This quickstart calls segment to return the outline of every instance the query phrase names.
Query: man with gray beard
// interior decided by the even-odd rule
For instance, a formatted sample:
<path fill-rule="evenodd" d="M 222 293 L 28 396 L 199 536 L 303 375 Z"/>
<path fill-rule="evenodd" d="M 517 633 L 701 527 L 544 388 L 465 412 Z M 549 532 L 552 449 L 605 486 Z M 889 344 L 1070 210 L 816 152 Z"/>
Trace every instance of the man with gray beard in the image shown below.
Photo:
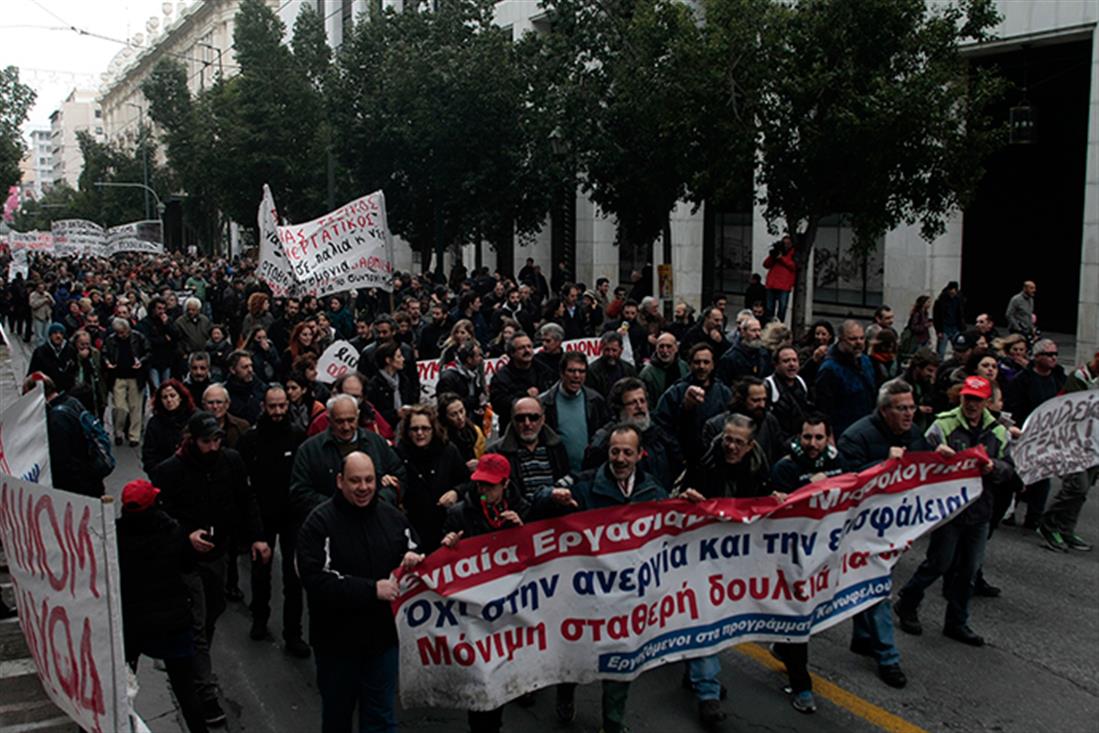
<path fill-rule="evenodd" d="M 683 470 L 683 460 L 678 443 L 670 434 L 652 420 L 645 384 L 638 378 L 626 377 L 613 384 L 609 394 L 609 404 L 612 414 L 611 420 L 594 434 L 584 458 L 584 469 L 594 469 L 606 462 L 610 436 L 615 425 L 626 424 L 635 426 L 641 432 L 643 453 L 639 466 L 670 492 L 675 479 Z"/>
<path fill-rule="evenodd" d="M 740 322 L 739 331 L 739 341 L 718 360 L 716 367 L 716 378 L 731 388 L 739 379 L 749 376 L 761 379 L 770 375 L 773 369 L 771 354 L 763 344 L 761 324 L 755 317 L 749 317 Z"/>

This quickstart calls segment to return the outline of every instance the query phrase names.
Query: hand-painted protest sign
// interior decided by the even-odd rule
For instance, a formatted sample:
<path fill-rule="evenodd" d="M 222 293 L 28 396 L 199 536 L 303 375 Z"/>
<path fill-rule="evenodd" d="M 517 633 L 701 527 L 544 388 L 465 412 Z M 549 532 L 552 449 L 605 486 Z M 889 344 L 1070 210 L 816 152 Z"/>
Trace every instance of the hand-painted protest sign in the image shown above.
<path fill-rule="evenodd" d="M 265 184 L 263 188 L 263 195 L 258 212 L 259 250 L 259 264 L 257 274 L 271 288 L 274 298 L 285 297 L 296 294 L 300 289 L 282 247 L 279 230 L 277 209 L 269 186 Z"/>
<path fill-rule="evenodd" d="M 375 288 L 390 291 L 393 268 L 393 246 L 387 223 L 384 195 L 380 190 L 352 201 L 315 220 L 301 224 L 276 227 L 278 242 L 297 287 L 303 293 L 322 295 L 360 288 Z M 272 218 L 278 219 L 269 189 L 265 191 L 259 214 L 261 246 L 270 240 Z M 283 269 L 274 251 L 261 251 L 261 275 L 277 279 Z"/>
<path fill-rule="evenodd" d="M 835 477 L 799 490 L 781 504 L 771 499 L 652 502 L 587 512 L 461 540 L 455 548 L 437 550 L 412 572 L 400 574 L 401 594 L 393 605 L 399 634 L 402 704 L 488 710 L 527 692 L 556 683 L 635 678 L 649 668 L 681 659 L 708 655 L 743 641 L 801 641 L 887 598 L 891 589 L 890 569 L 915 539 L 958 513 L 981 494 L 978 466 L 984 452 L 972 449 L 949 459 L 933 453 L 910 454 L 860 473 Z"/>
<path fill-rule="evenodd" d="M 85 731 L 129 731 L 129 707 L 122 643 L 122 628 L 118 581 L 119 577 L 113 506 L 102 501 L 4 476 L 0 478 L 0 533 L 7 556 L 20 623 L 42 685 L 51 699 Z"/>
<path fill-rule="evenodd" d="M 8 244 L 12 253 L 21 250 L 49 253 L 54 251 L 54 243 L 52 233 L 39 231 L 13 232 L 8 233 Z"/>
<path fill-rule="evenodd" d="M 1025 486 L 1049 477 L 1068 475 L 1099 465 L 1099 390 L 1088 390 L 1059 396 L 1045 402 L 1029 415 L 1023 427 L 1023 436 L 1010 446 L 1017 471 Z"/>
<path fill-rule="evenodd" d="M 80 256 L 84 255 L 107 256 L 106 245 L 107 241 L 106 232 L 100 225 L 92 221 L 77 219 L 55 220 L 50 227 L 54 242 L 54 252 L 59 256 Z"/>
<path fill-rule="evenodd" d="M 11 260 L 8 267 L 8 281 L 12 280 L 17 274 L 21 275 L 25 280 L 28 276 L 29 271 L 28 256 L 27 249 L 11 250 Z"/>
<path fill-rule="evenodd" d="M 317 381 L 326 384 L 330 384 L 347 373 L 353 372 L 357 369 L 359 358 L 359 353 L 348 341 L 340 340 L 331 344 L 321 356 L 317 363 Z"/>
<path fill-rule="evenodd" d="M 33 390 L 22 396 L 9 406 L 0 416 L 0 473 L 15 476 L 23 480 L 50 486 L 52 481 L 47 434 L 46 405 L 43 386 L 39 385 Z"/>

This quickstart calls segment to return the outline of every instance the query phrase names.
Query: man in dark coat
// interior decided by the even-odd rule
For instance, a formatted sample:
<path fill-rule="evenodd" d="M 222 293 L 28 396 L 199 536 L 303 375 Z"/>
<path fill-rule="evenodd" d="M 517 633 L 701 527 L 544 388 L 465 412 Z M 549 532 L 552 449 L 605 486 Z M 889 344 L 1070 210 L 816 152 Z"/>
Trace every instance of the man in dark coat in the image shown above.
<path fill-rule="evenodd" d="M 585 451 L 595 433 L 607 420 L 606 402 L 601 394 L 583 384 L 588 370 L 587 357 L 579 352 L 566 352 L 560 363 L 561 379 L 539 397 L 544 411 L 546 425 L 556 432 L 566 446 L 571 470 L 576 473 L 581 469 Z"/>
<path fill-rule="evenodd" d="M 507 458 L 512 467 L 511 476 L 517 488 L 526 500 L 530 502 L 541 489 L 552 486 L 570 473 L 568 456 L 564 444 L 554 431 L 545 424 L 544 408 L 537 398 L 528 396 L 516 400 L 510 423 L 501 438 L 486 448 L 486 453 L 499 453 Z"/>
<path fill-rule="evenodd" d="M 229 413 L 243 420 L 251 425 L 255 423 L 262 411 L 266 385 L 255 377 L 253 361 L 251 353 L 244 350 L 235 350 L 229 356 L 227 363 L 229 375 L 224 385 L 230 397 Z"/>
<path fill-rule="evenodd" d="M 864 331 L 861 324 L 849 319 L 841 325 L 839 339 L 831 349 L 818 370 L 813 388 L 816 407 L 828 417 L 836 433 L 841 435 L 851 425 L 874 410 L 876 391 L 876 379 L 869 358 L 864 354 L 865 346 Z"/>
<path fill-rule="evenodd" d="M 65 339 L 65 327 L 59 323 L 51 323 L 47 330 L 47 341 L 34 350 L 28 365 L 27 374 L 40 372 L 51 378 L 58 392 L 65 392 L 71 389 L 74 383 L 77 367 L 75 350 Z"/>
<path fill-rule="evenodd" d="M 264 527 L 266 543 L 273 548 L 277 542 L 281 545 L 282 562 L 283 617 L 282 628 L 286 652 L 298 657 L 309 657 L 309 648 L 302 639 L 301 625 L 303 602 L 301 584 L 293 565 L 297 525 L 292 516 L 289 505 L 289 481 L 296 451 L 305 438 L 304 431 L 292 426 L 288 418 L 288 398 L 282 386 L 268 387 L 264 396 L 263 411 L 252 428 L 241 438 L 238 449 L 245 463 Z M 271 580 L 271 563 L 254 563 L 251 570 L 252 614 L 251 639 L 259 641 L 268 638 L 267 620 L 270 614 Z"/>
<path fill-rule="evenodd" d="M 351 731 L 356 707 L 364 730 L 396 730 L 395 702 L 398 671 L 397 632 L 390 604 L 398 595 L 398 585 L 390 576 L 399 566 L 409 570 L 424 558 L 415 552 L 418 540 L 403 513 L 388 502 L 379 500 L 377 476 L 371 456 L 354 450 L 344 458 L 336 476 L 336 492 L 319 504 L 306 519 L 298 537 L 297 564 L 309 601 L 310 635 L 317 666 L 317 684 L 322 700 L 322 731 Z"/>
<path fill-rule="evenodd" d="M 499 418 L 501 424 L 506 424 L 510 419 L 512 404 L 516 399 L 524 395 L 536 397 L 550 387 L 556 379 L 556 375 L 534 359 L 533 342 L 529 336 L 522 332 L 512 337 L 505 349 L 510 361 L 497 371 L 489 387 L 489 396 L 493 411 Z"/>
<path fill-rule="evenodd" d="M 668 433 L 675 436 L 683 450 L 684 460 L 688 463 L 698 460 L 706 448 L 702 440 L 703 428 L 707 420 L 722 412 L 732 397 L 732 392 L 728 387 L 714 379 L 714 353 L 712 347 L 705 343 L 699 343 L 691 348 L 687 359 L 691 375 L 667 389 L 656 408 L 655 419 Z"/>

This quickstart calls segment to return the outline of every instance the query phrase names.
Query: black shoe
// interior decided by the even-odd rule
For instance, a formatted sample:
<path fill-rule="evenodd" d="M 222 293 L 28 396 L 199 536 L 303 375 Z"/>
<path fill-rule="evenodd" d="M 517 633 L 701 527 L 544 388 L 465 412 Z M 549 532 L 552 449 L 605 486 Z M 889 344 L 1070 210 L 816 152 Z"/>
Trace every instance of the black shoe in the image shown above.
<path fill-rule="evenodd" d="M 115 437 L 114 442 L 116 447 L 117 446 L 122 446 L 123 444 L 123 438 L 121 437 Z"/>
<path fill-rule="evenodd" d="M 227 601 L 239 602 L 244 600 L 244 594 L 238 587 L 229 587 L 225 589 L 225 597 Z"/>
<path fill-rule="evenodd" d="M 311 647 L 300 638 L 285 639 L 284 646 L 284 651 L 288 654 L 295 657 L 303 659 L 311 657 Z"/>
<path fill-rule="evenodd" d="M 4 603 L 0 601 L 0 620 L 4 620 L 14 618 L 17 616 L 17 609 L 9 607 Z"/>
<path fill-rule="evenodd" d="M 893 609 L 898 620 L 898 624 L 901 629 L 907 633 L 913 635 L 921 635 L 923 631 L 921 622 L 920 622 L 917 609 L 907 607 L 899 600 L 893 603 Z"/>
<path fill-rule="evenodd" d="M 216 699 L 203 702 L 203 719 L 207 726 L 218 727 L 225 725 L 227 719 L 225 714 L 218 701 Z"/>
<path fill-rule="evenodd" d="M 267 623 L 253 622 L 249 634 L 250 639 L 254 641 L 262 641 L 270 638 L 270 634 L 266 624 Z"/>
<path fill-rule="evenodd" d="M 891 687 L 898 689 L 904 688 L 907 683 L 907 678 L 897 663 L 892 665 L 880 665 L 878 668 L 878 675 L 882 681 Z"/>
<path fill-rule="evenodd" d="M 133 448 L 138 447 L 139 443 L 139 441 L 134 440 L 130 440 L 129 442 L 129 446 Z"/>
<path fill-rule="evenodd" d="M 1010 514 L 1001 521 L 1002 526 L 1014 527 L 1017 525 L 1014 514 Z"/>
<path fill-rule="evenodd" d="M 974 590 L 974 595 L 989 598 L 995 598 L 1000 597 L 1002 593 L 1002 589 L 988 583 L 985 579 L 981 578 L 975 585 Z"/>
<path fill-rule="evenodd" d="M 1069 549 L 1083 552 L 1087 552 L 1093 549 L 1092 545 L 1074 533 L 1066 532 L 1061 535 L 1064 543 Z"/>
<path fill-rule="evenodd" d="M 520 707 L 529 708 L 534 706 L 536 702 L 535 693 L 531 692 L 520 696 L 517 700 L 517 703 Z"/>
<path fill-rule="evenodd" d="M 966 625 L 955 627 L 949 626 L 943 628 L 943 635 L 947 637 L 971 646 L 980 647 L 985 644 L 984 638 L 975 633 Z"/>
<path fill-rule="evenodd" d="M 727 714 L 722 708 L 719 700 L 710 699 L 699 702 L 698 707 L 699 718 L 702 724 L 708 726 L 713 726 L 727 719 Z"/>
<path fill-rule="evenodd" d="M 861 639 L 853 639 L 850 644 L 850 651 L 856 654 L 867 657 L 876 658 L 877 654 L 874 650 L 870 641 Z"/>

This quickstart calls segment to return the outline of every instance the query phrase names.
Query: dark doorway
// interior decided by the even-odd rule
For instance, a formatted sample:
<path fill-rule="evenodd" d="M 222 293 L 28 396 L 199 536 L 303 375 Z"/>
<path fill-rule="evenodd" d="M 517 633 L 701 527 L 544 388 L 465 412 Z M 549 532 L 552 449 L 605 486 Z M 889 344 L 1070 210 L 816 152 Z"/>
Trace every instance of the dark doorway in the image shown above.
<path fill-rule="evenodd" d="M 1039 328 L 1048 332 L 1075 333 L 1079 295 L 1091 49 L 1091 40 L 1027 48 L 976 59 L 975 65 L 994 66 L 1014 85 L 995 114 L 1006 121 L 1012 107 L 1032 110 L 1034 123 L 1033 142 L 1008 144 L 989 159 L 985 176 L 971 205 L 965 211 L 963 231 L 962 286 L 968 300 L 968 319 L 986 311 L 1001 325 L 1008 299 L 1021 289 L 1023 280 L 1034 280 L 1039 288 L 1035 304 Z M 935 283 L 932 287 L 937 293 L 946 283 Z"/>

